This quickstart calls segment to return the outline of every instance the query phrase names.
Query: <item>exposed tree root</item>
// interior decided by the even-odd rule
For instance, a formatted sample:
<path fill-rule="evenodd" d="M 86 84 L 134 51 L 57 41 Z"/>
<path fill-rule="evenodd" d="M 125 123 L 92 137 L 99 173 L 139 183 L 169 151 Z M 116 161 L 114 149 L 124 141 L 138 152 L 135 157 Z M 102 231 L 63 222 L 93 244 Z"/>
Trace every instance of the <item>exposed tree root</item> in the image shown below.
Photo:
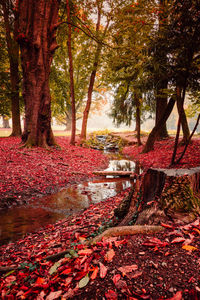
<path fill-rule="evenodd" d="M 127 226 L 113 227 L 106 230 L 101 234 L 96 237 L 90 241 L 90 244 L 93 244 L 101 241 L 101 239 L 107 237 L 105 238 L 116 236 L 130 235 L 139 234 L 146 234 L 160 232 L 164 230 L 165 229 L 161 226 L 151 225 L 135 225 L 131 226 Z"/>

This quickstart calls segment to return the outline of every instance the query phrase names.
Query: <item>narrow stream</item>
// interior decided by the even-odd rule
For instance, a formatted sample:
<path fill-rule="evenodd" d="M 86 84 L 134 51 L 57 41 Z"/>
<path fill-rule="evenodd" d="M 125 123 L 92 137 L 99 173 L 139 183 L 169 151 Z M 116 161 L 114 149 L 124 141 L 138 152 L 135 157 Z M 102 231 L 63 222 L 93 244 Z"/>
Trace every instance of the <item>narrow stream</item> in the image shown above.
<path fill-rule="evenodd" d="M 89 182 L 82 183 L 61 189 L 58 193 L 42 197 L 38 200 L 32 201 L 29 205 L 11 208 L 11 209 L 0 211 L 0 245 L 2 245 L 23 238 L 28 232 L 32 232 L 48 224 L 54 223 L 60 219 L 64 218 L 69 215 L 88 208 L 90 204 L 99 202 L 107 198 L 115 196 L 120 191 L 130 187 L 130 180 L 123 178 L 104 178 L 102 177 Z M 129 171 L 138 172 L 138 167 L 134 162 L 123 159 L 124 160 L 110 160 L 109 167 L 105 170 L 122 171 Z"/>

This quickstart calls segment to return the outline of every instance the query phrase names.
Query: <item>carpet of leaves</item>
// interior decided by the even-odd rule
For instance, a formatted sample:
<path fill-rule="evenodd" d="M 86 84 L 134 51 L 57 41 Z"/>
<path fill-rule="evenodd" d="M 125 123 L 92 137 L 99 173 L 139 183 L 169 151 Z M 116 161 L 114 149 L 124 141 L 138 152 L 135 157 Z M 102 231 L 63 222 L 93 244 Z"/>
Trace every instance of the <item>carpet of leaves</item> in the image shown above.
<path fill-rule="evenodd" d="M 0 298 L 5 299 L 48 299 L 131 299 L 169 299 L 173 300 L 190 299 L 200 299 L 200 219 L 198 218 L 190 224 L 162 224 L 163 232 L 152 235 L 140 235 L 108 238 L 94 245 L 87 245 L 85 242 L 96 234 L 102 232 L 104 224 L 108 224 L 113 216 L 113 210 L 127 194 L 128 189 L 114 197 L 90 207 L 79 215 L 71 216 L 53 225 L 49 225 L 34 233 L 30 234 L 15 243 L 11 243 L 0 248 L 0 269 L 1 273 L 0 286 Z M 71 162 L 77 162 L 76 155 L 84 155 L 78 161 L 86 160 L 90 161 L 91 155 L 95 160 L 102 159 L 101 155 L 86 149 L 72 148 L 68 145 L 69 149 L 55 151 L 63 151 L 63 155 L 69 155 L 72 174 L 75 167 L 71 166 Z M 10 141 L 7 147 L 8 158 L 16 164 L 15 168 L 20 167 L 9 152 L 12 147 L 18 152 L 26 150 L 20 149 Z M 34 149 L 32 153 L 40 158 L 43 150 Z M 161 157 L 163 149 L 160 144 L 157 149 L 157 158 Z M 191 166 L 198 166 L 199 155 L 194 155 L 196 163 L 192 162 Z M 153 165 L 152 158 L 155 154 L 149 153 L 149 164 Z M 12 182 L 15 175 L 14 170 L 11 178 L 7 177 L 8 182 Z M 125 151 L 133 154 L 135 148 L 131 147 Z M 32 164 L 31 174 L 40 168 L 40 164 L 36 170 Z M 66 253 L 61 257 L 56 255 L 67 249 Z M 162 142 L 164 149 L 169 149 L 166 142 Z M 196 143 L 193 151 L 197 151 L 200 144 Z M 142 160 L 148 162 L 146 154 Z M 167 160 L 167 150 L 164 156 Z M 85 157 L 87 150 L 89 158 Z M 50 179 L 53 175 L 49 171 Z M 5 272 L 6 267 L 11 268 Z M 100 166 L 99 160 L 96 165 Z M 25 168 L 30 169 L 27 164 Z M 50 182 L 49 186 L 54 183 Z"/>
<path fill-rule="evenodd" d="M 123 153 L 127 155 L 135 160 L 139 160 L 142 165 L 145 169 L 152 167 L 159 168 L 169 168 L 173 151 L 174 145 L 174 139 L 171 138 L 155 142 L 154 150 L 143 154 L 142 152 L 144 145 L 139 146 L 141 147 L 134 146 L 136 145 L 125 147 Z M 188 147 L 184 156 L 180 163 L 171 167 L 180 168 L 190 168 L 200 166 L 200 138 L 195 138 Z M 183 151 L 184 147 L 183 145 L 179 144 L 176 159 L 178 159 Z"/>
<path fill-rule="evenodd" d="M 61 148 L 50 151 L 40 148 L 27 149 L 19 147 L 20 142 L 20 138 L 0 138 L 0 183 L 0 208 L 8 207 L 14 204 L 21 204 L 40 195 L 44 195 L 58 191 L 59 188 L 85 179 L 92 176 L 92 171 L 98 169 L 99 166 L 103 167 L 107 166 L 108 159 L 98 151 L 90 149 L 73 146 L 69 145 L 69 137 L 58 137 L 57 141 Z"/>

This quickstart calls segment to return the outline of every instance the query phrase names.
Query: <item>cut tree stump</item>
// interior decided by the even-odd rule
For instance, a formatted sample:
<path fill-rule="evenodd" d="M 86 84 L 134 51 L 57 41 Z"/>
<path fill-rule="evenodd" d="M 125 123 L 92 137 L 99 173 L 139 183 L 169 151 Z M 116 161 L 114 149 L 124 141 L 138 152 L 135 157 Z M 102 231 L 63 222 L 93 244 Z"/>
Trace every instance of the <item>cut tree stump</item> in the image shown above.
<path fill-rule="evenodd" d="M 141 186 L 142 202 L 147 206 L 140 214 L 137 220 L 136 224 L 158 224 L 160 219 L 162 222 L 167 217 L 171 219 L 184 217 L 188 215 L 189 219 L 193 218 L 200 213 L 200 166 L 195 168 L 187 169 L 156 169 L 152 168 L 148 170 L 144 176 L 143 181 Z M 148 206 L 147 204 L 152 202 L 153 200 L 153 204 Z"/>

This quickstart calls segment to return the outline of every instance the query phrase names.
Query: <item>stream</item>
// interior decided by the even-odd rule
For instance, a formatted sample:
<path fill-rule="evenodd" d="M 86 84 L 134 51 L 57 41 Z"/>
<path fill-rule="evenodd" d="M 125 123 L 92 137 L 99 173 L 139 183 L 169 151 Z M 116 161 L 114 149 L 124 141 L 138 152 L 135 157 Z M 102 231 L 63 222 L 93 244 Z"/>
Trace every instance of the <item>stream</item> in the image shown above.
<path fill-rule="evenodd" d="M 46 225 L 51 224 L 72 214 L 88 208 L 90 204 L 95 204 L 107 198 L 115 196 L 119 192 L 131 186 L 129 178 L 123 178 L 107 176 L 107 178 L 104 177 L 100 178 L 95 178 L 91 181 L 85 182 L 67 187 L 62 189 L 57 193 L 39 198 L 39 200 L 35 200 L 24 206 L 10 208 L 10 209 L 0 211 L 0 245 L 6 244 L 17 240 L 24 237 L 28 232 L 33 232 Z M 124 159 L 111 159 L 108 168 L 105 170 L 122 171 L 132 171 L 138 173 L 138 166 L 132 161 Z"/>

